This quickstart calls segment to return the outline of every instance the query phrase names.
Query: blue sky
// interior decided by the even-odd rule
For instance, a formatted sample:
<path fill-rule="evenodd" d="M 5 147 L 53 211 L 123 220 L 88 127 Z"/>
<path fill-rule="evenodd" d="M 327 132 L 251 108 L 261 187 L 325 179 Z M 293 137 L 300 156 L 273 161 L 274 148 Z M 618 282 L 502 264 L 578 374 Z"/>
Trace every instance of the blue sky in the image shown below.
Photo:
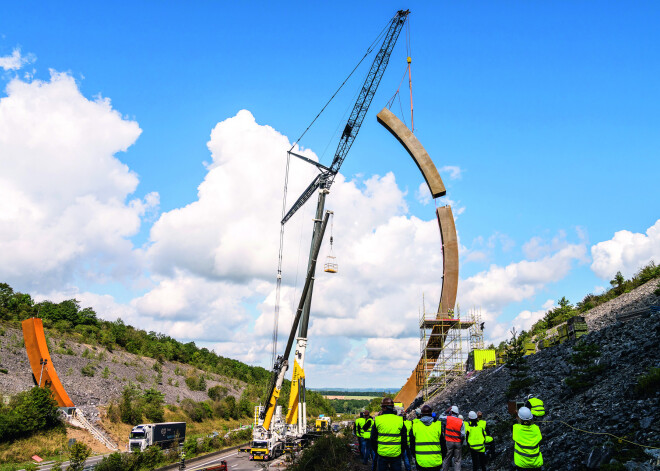
<path fill-rule="evenodd" d="M 416 135 L 432 157 L 448 187 L 447 195 L 455 211 L 461 246 L 461 303 L 484 308 L 492 340 L 501 339 L 511 325 L 524 326 L 564 294 L 573 302 L 607 282 L 618 269 L 629 277 L 639 265 L 660 257 L 658 178 L 660 167 L 659 6 L 651 1 L 625 5 L 614 2 L 410 2 L 314 3 L 230 2 L 115 2 L 111 7 L 87 2 L 24 2 L 4 5 L 0 25 L 1 118 L 27 133 L 0 136 L 0 163 L 16 185 L 12 198 L 53 218 L 48 224 L 11 212 L 8 196 L 3 224 L 20 225 L 28 232 L 0 236 L 0 247 L 17 255 L 4 258 L 0 276 L 16 288 L 54 298 L 75 295 L 109 318 L 121 316 L 139 324 L 217 348 L 221 353 L 264 365 L 276 259 L 277 225 L 283 180 L 284 152 L 241 147 L 239 135 L 265 143 L 296 139 L 398 8 L 409 8 Z M 376 122 L 375 115 L 396 91 L 406 66 L 406 37 L 402 34 L 358 138 L 341 170 L 345 179 L 335 185 L 327 206 L 336 210 L 336 237 L 344 279 L 319 288 L 318 302 L 324 305 L 353 284 L 396 310 L 385 314 L 377 299 L 351 292 L 342 306 L 320 307 L 317 356 L 310 341 L 310 375 L 354 385 L 396 386 L 408 375 L 417 354 L 415 325 L 384 330 L 370 320 L 375 311 L 394 319 L 401 310 L 414 322 L 423 294 L 434 300 L 439 291 L 437 267 L 422 266 L 437 261 L 438 254 L 409 253 L 412 233 L 426 251 L 438 249 L 432 202 L 417 197 L 422 179 L 416 167 L 395 140 Z M 45 230 L 66 236 L 76 225 L 57 226 L 58 212 L 68 215 L 81 206 L 52 189 L 47 205 L 41 192 L 22 182 L 16 162 L 30 162 L 36 181 L 52 184 L 38 159 L 56 162 L 65 154 L 78 165 L 103 155 L 99 173 L 90 169 L 85 178 L 102 186 L 109 171 L 120 173 L 107 200 L 88 187 L 75 194 L 105 201 L 99 219 L 114 221 L 108 238 L 76 233 L 76 249 L 62 248 L 56 237 L 47 243 L 33 235 Z M 301 144 L 325 163 L 331 159 L 343 114 L 351 107 L 366 70 L 364 65 Z M 63 154 L 36 151 L 25 144 L 43 117 L 75 102 L 79 110 L 65 125 L 88 131 Z M 295 273 L 305 232 L 304 215 L 292 221 L 287 256 Z M 38 118 L 16 113 L 13 99 L 27 107 L 49 93 Z M 48 253 L 62 254 L 60 269 L 36 270 Z M 43 245 L 43 252 L 22 254 L 12 249 L 21 241 Z M 300 167 L 289 198 L 307 184 L 309 174 Z M 346 256 L 371 252 L 374 242 L 388 249 L 370 259 Z M 347 364 L 360 363 L 359 379 L 342 376 Z M 99 96 L 109 100 L 111 108 L 86 110 Z M 194 334 L 185 322 L 196 323 L 217 334 Z M 79 181 L 74 166 L 63 178 L 74 188 Z M 104 128 L 100 125 L 113 109 L 120 115 Z M 17 49 L 22 60 L 18 69 L 8 62 Z M 393 345 L 404 352 L 396 359 L 386 356 Z M 51 131 L 65 141 L 68 127 Z M 404 80 L 401 107 L 409 107 Z M 238 244 L 241 238 L 254 241 L 250 247 Z M 461 170 L 453 179 L 447 165 Z M 96 153 L 95 142 L 110 142 Z M 254 120 L 236 114 L 247 109 Z M 196 239 L 214 233 L 219 240 Z M 353 213 L 363 207 L 369 217 Z"/>

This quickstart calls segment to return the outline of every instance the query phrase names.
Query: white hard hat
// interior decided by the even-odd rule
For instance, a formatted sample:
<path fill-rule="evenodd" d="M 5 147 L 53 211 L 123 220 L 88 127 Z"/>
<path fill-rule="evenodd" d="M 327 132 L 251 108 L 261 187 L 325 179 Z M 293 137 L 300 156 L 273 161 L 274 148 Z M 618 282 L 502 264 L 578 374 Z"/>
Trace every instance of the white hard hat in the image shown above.
<path fill-rule="evenodd" d="M 518 412 L 518 417 L 522 420 L 532 420 L 533 417 L 531 412 L 529 408 L 525 407 L 521 407 Z"/>
<path fill-rule="evenodd" d="M 451 407 L 451 412 L 458 415 L 459 414 L 459 410 L 457 406 L 456 407 L 455 405 Z"/>
<path fill-rule="evenodd" d="M 470 411 L 468 417 L 472 420 L 477 419 L 477 415 L 476 412 L 472 411 Z"/>
<path fill-rule="evenodd" d="M 458 416 L 459 419 L 463 420 L 464 418 L 460 413 Z"/>

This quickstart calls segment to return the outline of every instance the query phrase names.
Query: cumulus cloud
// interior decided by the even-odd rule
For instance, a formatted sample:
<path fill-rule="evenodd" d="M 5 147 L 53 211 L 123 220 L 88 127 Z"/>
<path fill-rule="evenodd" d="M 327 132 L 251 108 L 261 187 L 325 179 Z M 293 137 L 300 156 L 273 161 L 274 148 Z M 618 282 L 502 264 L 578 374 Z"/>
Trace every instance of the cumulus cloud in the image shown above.
<path fill-rule="evenodd" d="M 260 124 L 244 109 L 233 117 L 221 122 L 213 129 L 208 145 L 212 159 L 205 178 L 198 188 L 198 200 L 184 207 L 164 213 L 152 227 L 147 257 L 160 284 L 132 304 L 140 314 L 151 316 L 150 321 L 189 322 L 198 311 L 198 325 L 190 328 L 221 353 L 253 361 L 268 358 L 273 324 L 275 277 L 284 166 L 289 139 L 270 127 Z M 398 349 L 398 340 L 417 336 L 418 311 L 424 294 L 437 304 L 442 273 L 440 234 L 432 212 L 427 222 L 408 215 L 405 194 L 397 185 L 393 173 L 382 176 L 359 177 L 349 180 L 338 174 L 325 206 L 335 212 L 333 227 L 334 243 L 333 252 L 338 258 L 340 275 L 334 276 L 323 272 L 320 264 L 315 282 L 310 331 L 310 352 L 308 363 L 313 371 L 322 368 L 324 372 L 339 358 L 359 358 L 361 363 L 375 370 L 370 351 L 362 346 L 365 338 L 376 337 Z M 287 225 L 280 311 L 280 336 L 287 336 L 305 273 L 315 201 L 314 197 Z M 291 203 L 316 174 L 314 167 L 292 159 L 289 193 Z M 199 313 L 207 301 L 199 290 L 214 290 L 233 301 L 228 305 L 222 305 L 212 316 Z M 208 324 L 212 319 L 226 320 L 231 317 L 245 322 L 226 337 Z M 256 306 L 256 320 L 245 320 L 239 308 L 246 305 Z M 330 250 L 327 233 L 320 260 L 324 260 Z M 300 153 L 316 160 L 315 153 L 299 148 Z M 407 363 L 400 374 L 407 376 Z M 203 300 L 193 304 L 198 294 Z"/>
<path fill-rule="evenodd" d="M 616 232 L 612 239 L 598 243 L 591 247 L 591 253 L 593 261 L 591 268 L 596 275 L 603 279 L 611 279 L 619 270 L 627 279 L 631 276 L 642 266 L 652 261 L 660 262 L 660 219 L 646 230 L 645 234 L 635 233 L 625 230 Z"/>
<path fill-rule="evenodd" d="M 524 260 L 504 266 L 493 265 L 488 269 L 461 281 L 459 285 L 459 301 L 462 306 L 473 306 L 481 308 L 482 317 L 489 325 L 498 321 L 496 327 L 487 331 L 488 340 L 493 342 L 505 339 L 511 322 L 498 320 L 504 308 L 510 304 L 533 298 L 542 289 L 549 284 L 563 279 L 569 272 L 575 262 L 586 263 L 586 244 L 568 244 L 556 252 L 534 261 Z M 516 320 L 521 325 L 533 324 L 532 318 L 540 316 L 539 312 L 521 313 Z"/>
<path fill-rule="evenodd" d="M 542 305 L 542 309 L 535 311 L 524 310 L 517 315 L 512 322 L 512 326 L 519 332 L 523 330 L 529 330 L 535 322 L 543 318 L 548 311 L 556 307 L 553 300 L 549 299 Z"/>
<path fill-rule="evenodd" d="M 462 175 L 462 171 L 460 167 L 456 166 L 444 166 L 438 170 L 441 175 L 445 173 L 449 173 L 449 178 L 453 180 L 460 179 Z"/>
<path fill-rule="evenodd" d="M 15 48 L 11 54 L 6 56 L 0 56 L 0 67 L 6 71 L 13 71 L 21 69 L 25 65 L 29 63 L 34 62 L 34 56 L 30 55 L 24 56 L 21 55 L 20 49 Z"/>
<path fill-rule="evenodd" d="M 415 194 L 416 199 L 422 204 L 426 205 L 430 203 L 432 199 L 432 196 L 429 189 L 427 184 L 424 182 L 419 185 L 419 186 Z"/>
<path fill-rule="evenodd" d="M 158 194 L 153 194 L 144 200 L 137 199 L 127 200 L 138 184 L 138 177 L 115 157 L 116 153 L 124 151 L 134 143 L 141 132 L 137 123 L 123 118 L 111 105 L 108 99 L 89 100 L 81 94 L 73 78 L 66 74 L 53 72 L 49 81 L 25 82 L 15 78 L 8 84 L 5 97 L 0 98 L 0 231 L 0 278 L 27 287 L 46 289 L 68 283 L 75 277 L 100 279 L 138 273 L 138 254 L 128 239 L 139 230 L 142 216 L 158 203 Z"/>

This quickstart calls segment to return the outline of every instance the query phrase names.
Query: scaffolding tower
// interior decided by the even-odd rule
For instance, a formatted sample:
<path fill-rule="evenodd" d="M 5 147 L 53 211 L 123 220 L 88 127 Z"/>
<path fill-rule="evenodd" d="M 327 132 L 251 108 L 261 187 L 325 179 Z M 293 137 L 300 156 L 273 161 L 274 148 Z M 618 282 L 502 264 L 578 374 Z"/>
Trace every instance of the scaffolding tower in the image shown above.
<path fill-rule="evenodd" d="M 470 311 L 469 315 L 473 324 L 470 328 L 470 341 L 469 339 L 470 347 L 470 351 L 478 349 L 484 349 L 484 332 L 482 317 L 480 308 L 473 307 Z"/>
<path fill-rule="evenodd" d="M 417 389 L 422 391 L 425 402 L 432 395 L 444 389 L 454 379 L 464 373 L 468 354 L 468 344 L 471 338 L 470 331 L 474 324 L 472 320 L 462 320 L 460 316 L 460 308 L 443 312 L 426 313 L 425 305 L 420 315 L 420 342 L 421 364 L 416 373 Z"/>

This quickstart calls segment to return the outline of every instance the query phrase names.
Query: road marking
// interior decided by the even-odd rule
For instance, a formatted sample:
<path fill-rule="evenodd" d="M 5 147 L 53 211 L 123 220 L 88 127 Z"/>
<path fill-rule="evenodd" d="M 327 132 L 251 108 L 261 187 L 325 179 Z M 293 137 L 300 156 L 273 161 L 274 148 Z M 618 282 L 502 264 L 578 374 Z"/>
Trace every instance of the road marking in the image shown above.
<path fill-rule="evenodd" d="M 219 456 L 208 458 L 207 459 L 209 460 L 195 465 L 195 467 L 189 469 L 192 471 L 194 471 L 201 468 L 213 463 L 216 461 L 233 456 L 238 454 L 238 452 L 231 453 L 233 454 Z"/>

